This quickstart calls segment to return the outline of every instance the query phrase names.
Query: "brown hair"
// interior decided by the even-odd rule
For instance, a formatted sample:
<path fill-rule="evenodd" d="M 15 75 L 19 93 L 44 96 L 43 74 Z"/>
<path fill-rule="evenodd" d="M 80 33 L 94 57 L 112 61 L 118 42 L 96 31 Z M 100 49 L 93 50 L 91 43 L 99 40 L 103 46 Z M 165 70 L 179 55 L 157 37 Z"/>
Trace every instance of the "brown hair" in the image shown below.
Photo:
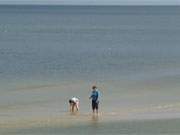
<path fill-rule="evenodd" d="M 94 86 L 92 86 L 92 89 L 96 89 L 97 88 L 94 84 Z"/>

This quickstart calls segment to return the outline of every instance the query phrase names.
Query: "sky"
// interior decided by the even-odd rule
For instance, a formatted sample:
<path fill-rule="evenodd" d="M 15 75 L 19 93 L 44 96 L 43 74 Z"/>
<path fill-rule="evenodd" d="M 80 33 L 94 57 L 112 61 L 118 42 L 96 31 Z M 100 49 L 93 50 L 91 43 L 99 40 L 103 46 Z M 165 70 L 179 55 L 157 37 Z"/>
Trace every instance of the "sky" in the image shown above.
<path fill-rule="evenodd" d="M 0 0 L 0 4 L 45 4 L 50 5 L 48 4 L 59 5 L 180 5 L 180 0 Z"/>

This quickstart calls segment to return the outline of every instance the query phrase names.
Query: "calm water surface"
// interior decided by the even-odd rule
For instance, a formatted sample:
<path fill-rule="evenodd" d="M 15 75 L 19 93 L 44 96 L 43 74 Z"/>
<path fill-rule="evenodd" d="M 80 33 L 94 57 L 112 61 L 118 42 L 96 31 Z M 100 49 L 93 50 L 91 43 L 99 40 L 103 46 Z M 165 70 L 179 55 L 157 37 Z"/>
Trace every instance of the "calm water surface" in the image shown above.
<path fill-rule="evenodd" d="M 176 6 L 114 6 L 27 6 L 0 6 L 0 114 L 0 133 L 7 134 L 27 134 L 31 135 L 48 134 L 110 134 L 173 134 L 179 134 L 179 124 L 180 110 L 179 90 L 180 86 L 180 37 L 180 7 Z M 63 126 L 61 119 L 65 120 L 67 125 L 76 121 L 74 118 L 68 121 L 68 99 L 74 95 L 79 97 L 81 101 L 81 112 L 80 116 L 87 115 L 87 119 L 78 125 L 75 124 L 68 127 Z M 91 123 L 91 114 L 90 103 L 88 98 L 92 84 L 97 84 L 101 92 L 101 118 L 94 124 Z M 58 117 L 59 121 L 54 124 L 45 124 L 48 119 L 52 121 L 54 117 Z M 44 125 L 37 125 L 41 120 Z"/>

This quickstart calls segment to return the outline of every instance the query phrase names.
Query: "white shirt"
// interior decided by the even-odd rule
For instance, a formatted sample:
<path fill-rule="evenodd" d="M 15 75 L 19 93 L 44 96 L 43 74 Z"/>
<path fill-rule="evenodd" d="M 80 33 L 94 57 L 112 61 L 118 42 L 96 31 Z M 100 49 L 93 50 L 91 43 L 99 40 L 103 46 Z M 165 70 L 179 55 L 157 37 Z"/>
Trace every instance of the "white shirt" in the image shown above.
<path fill-rule="evenodd" d="M 76 103 L 80 102 L 79 101 L 79 99 L 75 97 L 74 97 L 70 99 Z"/>
<path fill-rule="evenodd" d="M 75 97 L 71 98 L 71 100 L 76 103 L 76 107 L 78 108 L 79 111 L 79 99 Z"/>

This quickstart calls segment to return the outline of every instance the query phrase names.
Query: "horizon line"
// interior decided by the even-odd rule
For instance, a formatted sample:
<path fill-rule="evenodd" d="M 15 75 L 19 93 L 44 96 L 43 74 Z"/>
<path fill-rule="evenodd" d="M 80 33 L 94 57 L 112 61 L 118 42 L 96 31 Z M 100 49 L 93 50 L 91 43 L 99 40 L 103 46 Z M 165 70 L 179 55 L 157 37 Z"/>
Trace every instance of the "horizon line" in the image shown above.
<path fill-rule="evenodd" d="M 52 4 L 42 3 L 38 3 L 34 4 L 36 3 L 30 3 L 32 4 L 28 3 L 27 4 L 21 3 L 0 3 L 0 6 L 180 6 L 180 4 Z"/>

